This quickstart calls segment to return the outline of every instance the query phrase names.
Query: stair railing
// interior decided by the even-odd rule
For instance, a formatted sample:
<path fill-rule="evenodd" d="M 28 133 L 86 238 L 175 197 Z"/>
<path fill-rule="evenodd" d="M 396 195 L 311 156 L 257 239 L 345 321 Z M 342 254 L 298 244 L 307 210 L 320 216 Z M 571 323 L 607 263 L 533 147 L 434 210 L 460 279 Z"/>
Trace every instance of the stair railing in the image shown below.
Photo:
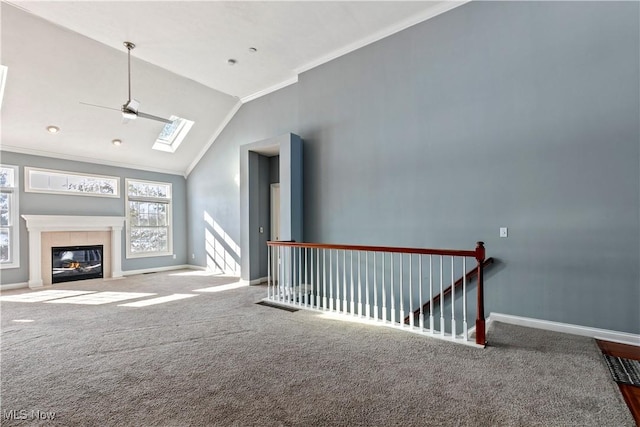
<path fill-rule="evenodd" d="M 316 310 L 365 319 L 381 324 L 457 342 L 470 343 L 469 337 L 473 331 L 468 328 L 469 295 L 473 296 L 473 290 L 469 288 L 466 263 L 470 259 L 476 259 L 476 271 L 475 344 L 484 346 L 486 342 L 484 309 L 483 274 L 485 251 L 483 242 L 478 242 L 475 250 L 430 249 L 269 241 L 268 248 L 267 301 L 292 307 Z M 412 314 L 416 305 L 418 309 L 417 324 Z M 462 286 L 456 286 L 456 278 L 462 276 Z M 405 324 L 405 313 L 409 314 L 409 323 Z M 450 289 L 450 293 L 444 293 L 447 285 Z"/>
<path fill-rule="evenodd" d="M 433 302 L 437 302 L 443 296 L 447 296 L 451 293 L 452 289 L 459 289 L 464 283 L 468 283 L 474 279 L 477 275 L 478 271 L 477 267 L 467 271 L 466 276 L 462 276 L 457 279 L 453 285 L 449 285 L 443 292 L 442 294 L 438 294 L 434 297 Z M 483 270 L 493 264 L 495 260 L 491 256 L 483 261 Z M 421 312 L 420 307 L 413 312 L 414 320 L 419 316 Z M 424 311 L 428 311 L 431 301 L 426 301 L 422 309 Z M 410 315 L 404 319 L 405 324 L 410 324 Z"/>

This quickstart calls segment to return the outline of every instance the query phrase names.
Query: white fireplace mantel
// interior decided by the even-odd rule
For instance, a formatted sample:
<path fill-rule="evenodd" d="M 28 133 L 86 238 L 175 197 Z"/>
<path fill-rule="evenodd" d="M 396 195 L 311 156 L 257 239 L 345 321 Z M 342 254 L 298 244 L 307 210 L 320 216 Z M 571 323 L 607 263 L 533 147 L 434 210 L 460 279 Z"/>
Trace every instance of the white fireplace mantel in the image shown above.
<path fill-rule="evenodd" d="M 125 217 L 115 216 L 73 216 L 51 215 L 21 215 L 25 219 L 29 237 L 29 280 L 28 284 L 30 288 L 43 287 L 41 258 L 42 242 L 42 233 L 60 231 L 110 231 L 111 241 L 112 277 L 122 277 L 121 260 L 122 229 L 124 225 Z"/>

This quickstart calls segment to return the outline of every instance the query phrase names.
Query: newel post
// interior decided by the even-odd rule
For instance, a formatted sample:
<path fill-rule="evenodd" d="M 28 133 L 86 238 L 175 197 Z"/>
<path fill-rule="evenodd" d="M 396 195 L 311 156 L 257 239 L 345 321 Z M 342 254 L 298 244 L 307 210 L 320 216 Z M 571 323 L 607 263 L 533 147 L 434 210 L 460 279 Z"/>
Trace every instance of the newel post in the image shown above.
<path fill-rule="evenodd" d="M 482 345 L 486 345 L 485 323 L 484 306 L 483 279 L 483 266 L 485 258 L 485 251 L 484 242 L 477 242 L 476 250 L 477 270 L 478 283 L 477 286 L 477 307 L 476 328 L 475 332 L 476 340 L 476 344 Z"/>

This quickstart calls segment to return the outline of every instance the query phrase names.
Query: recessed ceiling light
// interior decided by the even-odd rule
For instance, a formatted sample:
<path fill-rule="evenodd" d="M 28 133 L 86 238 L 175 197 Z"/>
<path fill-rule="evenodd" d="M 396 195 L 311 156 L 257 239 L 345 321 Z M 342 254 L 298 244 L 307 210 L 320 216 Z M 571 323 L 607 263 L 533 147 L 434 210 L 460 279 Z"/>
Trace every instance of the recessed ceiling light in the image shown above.
<path fill-rule="evenodd" d="M 51 125 L 46 128 L 49 133 L 54 134 L 59 132 L 60 131 L 59 127 L 58 127 Z"/>
<path fill-rule="evenodd" d="M 112 144 L 116 146 L 120 146 L 122 143 L 123 142 L 119 139 L 114 139 L 113 141 L 112 139 Z"/>
<path fill-rule="evenodd" d="M 249 50 L 249 52 L 253 53 L 257 52 L 257 48 L 254 47 L 250 47 Z"/>
<path fill-rule="evenodd" d="M 227 60 L 228 65 L 232 66 L 236 64 L 238 62 L 234 59 L 228 59 L 228 62 Z"/>

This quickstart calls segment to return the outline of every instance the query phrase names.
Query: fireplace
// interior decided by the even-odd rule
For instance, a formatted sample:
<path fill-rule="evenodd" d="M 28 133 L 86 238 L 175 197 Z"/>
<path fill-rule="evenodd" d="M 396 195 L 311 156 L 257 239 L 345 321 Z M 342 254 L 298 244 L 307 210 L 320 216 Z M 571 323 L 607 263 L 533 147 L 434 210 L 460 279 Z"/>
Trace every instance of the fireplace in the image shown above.
<path fill-rule="evenodd" d="M 57 283 L 98 278 L 103 278 L 103 245 L 94 245 L 90 246 L 72 246 L 52 247 L 51 251 L 52 257 L 52 284 Z"/>
<path fill-rule="evenodd" d="M 118 278 L 123 277 L 121 262 L 122 235 L 125 218 L 114 216 L 72 216 L 50 215 L 22 215 L 27 225 L 29 244 L 29 279 L 28 286 L 33 289 L 52 284 L 52 253 L 51 248 L 64 246 L 103 245 L 103 256 L 102 263 L 104 278 Z"/>

